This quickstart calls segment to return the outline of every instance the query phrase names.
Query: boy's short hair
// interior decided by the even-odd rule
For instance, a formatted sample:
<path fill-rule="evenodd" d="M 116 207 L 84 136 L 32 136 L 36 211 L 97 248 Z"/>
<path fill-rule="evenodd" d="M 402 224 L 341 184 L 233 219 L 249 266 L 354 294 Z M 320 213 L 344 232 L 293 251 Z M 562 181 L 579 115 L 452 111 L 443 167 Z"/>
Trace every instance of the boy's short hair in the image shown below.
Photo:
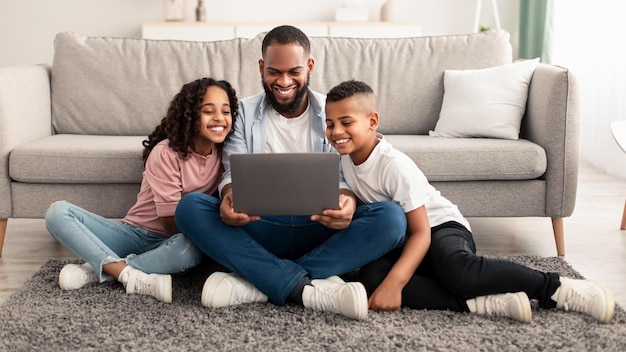
<path fill-rule="evenodd" d="M 357 94 L 371 95 L 372 97 L 374 94 L 372 88 L 364 82 L 355 80 L 349 80 L 341 83 L 331 89 L 328 93 L 326 99 L 327 102 L 334 102 L 349 98 Z"/>

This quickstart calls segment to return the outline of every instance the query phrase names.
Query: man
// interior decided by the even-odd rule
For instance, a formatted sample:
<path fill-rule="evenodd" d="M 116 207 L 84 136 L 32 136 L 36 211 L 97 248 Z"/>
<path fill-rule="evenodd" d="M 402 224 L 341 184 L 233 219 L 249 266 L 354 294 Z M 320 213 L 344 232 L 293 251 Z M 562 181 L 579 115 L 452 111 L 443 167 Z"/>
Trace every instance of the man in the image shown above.
<path fill-rule="evenodd" d="M 263 40 L 262 55 L 259 65 L 264 92 L 239 101 L 239 115 L 234 126 L 234 132 L 224 147 L 223 162 L 226 170 L 220 185 L 221 204 L 200 193 L 192 193 L 184 197 L 177 207 L 176 220 L 179 229 L 207 255 L 233 272 L 231 273 L 214 272 L 205 282 L 202 294 L 202 304 L 207 307 L 220 307 L 246 303 L 271 301 L 280 305 L 292 300 L 309 308 L 337 313 L 353 319 L 366 319 L 368 310 L 366 291 L 361 283 L 355 282 L 346 283 L 336 275 L 351 271 L 379 257 L 402 242 L 405 236 L 406 222 L 402 209 L 394 202 L 380 202 L 357 207 L 355 197 L 340 174 L 340 210 L 327 209 L 320 214 L 308 216 L 282 216 L 262 217 L 233 212 L 229 156 L 234 153 L 335 152 L 329 148 L 325 133 L 325 95 L 309 89 L 309 79 L 314 67 L 314 60 L 310 55 L 310 41 L 303 32 L 293 26 L 279 26 L 270 31 Z"/>

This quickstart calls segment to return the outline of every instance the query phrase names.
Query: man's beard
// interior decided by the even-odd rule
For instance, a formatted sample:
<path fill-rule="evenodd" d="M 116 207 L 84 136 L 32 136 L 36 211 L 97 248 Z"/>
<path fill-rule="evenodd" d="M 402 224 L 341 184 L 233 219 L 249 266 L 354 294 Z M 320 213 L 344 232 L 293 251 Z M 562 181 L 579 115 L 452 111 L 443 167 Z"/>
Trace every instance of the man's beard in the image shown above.
<path fill-rule="evenodd" d="M 304 86 L 299 88 L 296 92 L 296 94 L 292 102 L 285 104 L 281 104 L 276 98 L 273 91 L 263 82 L 262 83 L 264 89 L 267 97 L 274 110 L 282 115 L 291 115 L 297 112 L 308 90 L 310 76 L 308 76 Z"/>

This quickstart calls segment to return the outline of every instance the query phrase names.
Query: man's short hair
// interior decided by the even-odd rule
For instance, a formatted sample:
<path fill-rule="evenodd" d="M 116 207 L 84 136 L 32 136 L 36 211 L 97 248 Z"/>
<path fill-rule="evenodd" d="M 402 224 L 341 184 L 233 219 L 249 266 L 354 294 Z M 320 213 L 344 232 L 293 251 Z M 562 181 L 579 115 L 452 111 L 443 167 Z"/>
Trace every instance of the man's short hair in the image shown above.
<path fill-rule="evenodd" d="M 308 37 L 299 29 L 293 26 L 287 25 L 283 25 L 274 28 L 265 35 L 262 44 L 262 54 L 264 58 L 268 46 L 275 43 L 282 45 L 295 44 L 302 46 L 306 54 L 310 54 L 310 42 Z"/>

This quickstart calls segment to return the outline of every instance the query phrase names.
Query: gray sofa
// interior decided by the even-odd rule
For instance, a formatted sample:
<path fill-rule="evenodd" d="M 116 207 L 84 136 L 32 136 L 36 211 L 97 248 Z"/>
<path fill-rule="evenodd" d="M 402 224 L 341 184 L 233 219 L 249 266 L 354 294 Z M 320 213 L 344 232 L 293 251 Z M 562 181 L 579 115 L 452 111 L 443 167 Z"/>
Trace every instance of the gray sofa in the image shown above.
<path fill-rule="evenodd" d="M 8 218 L 42 218 L 51 203 L 61 198 L 108 217 L 121 218 L 135 201 L 142 175 L 142 141 L 163 116 L 167 105 L 182 84 L 202 76 L 229 80 L 237 90 L 239 97 L 249 96 L 261 90 L 258 62 L 262 37 L 213 42 L 160 41 L 129 38 L 87 37 L 71 33 L 61 33 L 55 38 L 53 64 L 0 68 L 0 161 L 3 171 L 0 177 L 0 254 Z M 478 34 L 392 39 L 311 38 L 315 69 L 311 78 L 311 88 L 324 93 L 341 81 L 354 78 L 368 82 L 377 94 L 381 116 L 380 129 L 392 144 L 406 153 L 417 163 L 436 187 L 469 217 L 548 217 L 552 219 L 558 255 L 564 255 L 563 219 L 573 212 L 577 186 L 579 115 L 577 87 L 570 70 L 540 63 L 531 80 L 519 139 L 430 137 L 429 132 L 437 123 L 444 93 L 442 73 L 447 69 L 477 69 L 512 63 L 512 54 L 508 32 L 491 31 Z"/>

